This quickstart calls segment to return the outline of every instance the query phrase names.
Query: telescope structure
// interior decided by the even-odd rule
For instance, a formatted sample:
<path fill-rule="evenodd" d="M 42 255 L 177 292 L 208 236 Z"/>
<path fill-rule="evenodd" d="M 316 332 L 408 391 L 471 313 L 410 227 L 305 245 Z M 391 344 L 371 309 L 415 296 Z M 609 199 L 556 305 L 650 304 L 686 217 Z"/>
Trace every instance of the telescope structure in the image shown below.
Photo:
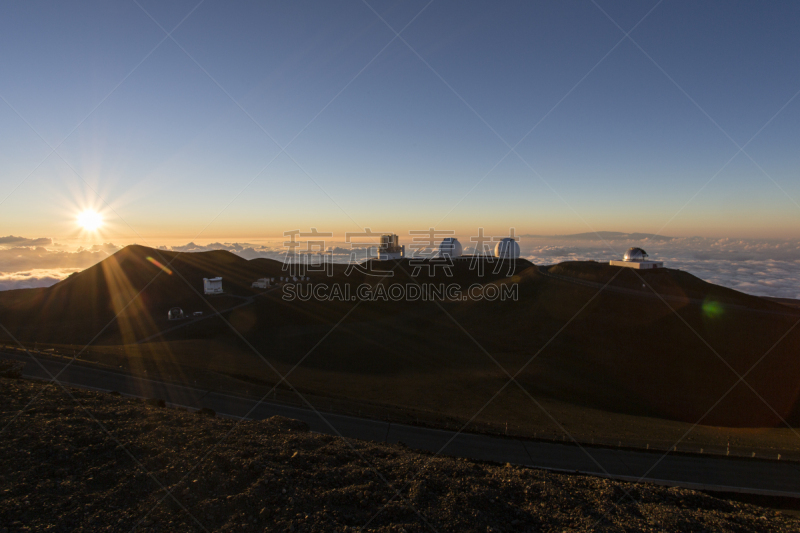
<path fill-rule="evenodd" d="M 641 248 L 636 247 L 632 247 L 625 252 L 622 261 L 613 260 L 609 262 L 610 265 L 637 269 L 649 269 L 662 268 L 665 263 L 658 261 L 647 261 L 648 253 Z"/>

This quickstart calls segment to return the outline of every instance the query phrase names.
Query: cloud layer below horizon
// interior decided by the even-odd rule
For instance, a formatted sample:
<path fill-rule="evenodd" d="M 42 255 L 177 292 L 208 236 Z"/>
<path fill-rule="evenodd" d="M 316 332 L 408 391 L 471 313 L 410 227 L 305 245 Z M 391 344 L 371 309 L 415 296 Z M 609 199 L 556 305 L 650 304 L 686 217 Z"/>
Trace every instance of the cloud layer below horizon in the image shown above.
<path fill-rule="evenodd" d="M 554 264 L 566 261 L 591 260 L 603 262 L 613 259 L 620 259 L 629 246 L 639 246 L 645 249 L 652 260 L 664 261 L 665 266 L 686 271 L 706 281 L 753 295 L 800 299 L 800 242 L 751 239 L 678 238 L 651 241 L 645 240 L 637 242 L 614 240 L 571 241 L 567 246 L 558 243 L 558 237 L 522 239 L 521 254 L 536 264 Z"/>
<path fill-rule="evenodd" d="M 640 246 L 646 249 L 652 259 L 664 261 L 667 267 L 684 270 L 706 281 L 755 295 L 800 299 L 800 241 L 782 241 L 759 239 L 667 238 L 634 240 L 626 239 L 578 239 L 567 237 L 523 237 L 520 241 L 521 255 L 537 264 L 553 264 L 565 261 L 590 260 L 603 262 L 620 257 L 629 246 Z M 70 250 L 48 238 L 9 237 L 0 237 L 0 290 L 51 286 L 74 272 L 87 268 L 106 258 L 122 247 L 108 243 Z M 267 258 L 284 261 L 286 250 L 280 241 L 272 244 L 231 243 L 216 242 L 202 245 L 192 243 L 160 249 L 184 252 L 197 252 L 213 250 L 227 250 L 246 259 Z M 335 262 L 347 262 L 352 259 L 363 260 L 365 256 L 364 248 L 354 252 L 346 242 L 329 242 L 327 249 Z"/>

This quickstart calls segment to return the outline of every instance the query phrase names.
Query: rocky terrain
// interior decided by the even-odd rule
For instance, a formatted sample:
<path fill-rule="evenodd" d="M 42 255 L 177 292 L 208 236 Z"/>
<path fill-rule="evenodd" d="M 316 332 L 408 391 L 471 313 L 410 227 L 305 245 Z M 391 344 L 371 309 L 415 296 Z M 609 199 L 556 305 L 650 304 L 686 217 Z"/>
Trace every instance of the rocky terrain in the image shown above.
<path fill-rule="evenodd" d="M 556 474 L 537 470 L 436 457 L 395 446 L 333 437 L 309 432 L 302 422 L 277 417 L 261 421 L 240 421 L 217 417 L 212 413 L 167 408 L 157 400 L 142 401 L 105 393 L 63 388 L 14 378 L 0 378 L 0 531 L 441 531 L 798 531 L 800 523 L 793 518 L 760 507 L 723 500 L 689 490 L 616 482 L 587 476 Z"/>

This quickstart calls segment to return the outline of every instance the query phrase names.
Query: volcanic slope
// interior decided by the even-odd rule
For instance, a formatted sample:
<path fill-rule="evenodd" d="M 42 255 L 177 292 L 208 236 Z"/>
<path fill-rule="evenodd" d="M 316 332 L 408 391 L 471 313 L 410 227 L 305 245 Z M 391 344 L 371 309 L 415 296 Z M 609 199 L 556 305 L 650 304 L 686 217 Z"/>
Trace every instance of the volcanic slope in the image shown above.
<path fill-rule="evenodd" d="M 749 427 L 782 426 L 784 419 L 796 427 L 799 419 L 797 408 L 800 391 L 800 328 L 800 313 L 770 301 L 705 282 L 685 272 L 669 269 L 638 271 L 590 262 L 570 262 L 546 268 L 532 268 L 499 283 L 517 283 L 520 292 L 518 302 L 481 301 L 469 302 L 453 314 L 490 353 L 507 354 L 508 370 L 534 392 L 609 410 L 709 425 Z"/>
<path fill-rule="evenodd" d="M 357 301 L 285 299 L 282 288 L 266 291 L 249 288 L 254 279 L 285 275 L 279 262 L 267 260 L 248 261 L 227 252 L 171 253 L 132 245 L 101 263 L 50 288 L 0 293 L 0 321 L 22 341 L 86 343 L 110 322 L 95 344 L 131 346 L 157 336 L 143 345 L 178 364 L 200 365 L 214 359 L 217 371 L 229 370 L 268 382 L 277 378 L 261 359 L 284 371 L 293 368 L 292 383 L 307 391 L 334 397 L 353 397 L 397 408 L 427 406 L 434 410 L 461 409 L 469 418 L 512 376 L 531 395 L 619 413 L 719 426 L 764 427 L 798 424 L 800 385 L 800 328 L 794 328 L 800 313 L 786 306 L 703 282 L 690 274 L 672 269 L 639 272 L 592 262 L 570 262 L 546 268 L 521 260 L 500 265 L 487 263 L 482 277 L 469 261 L 458 261 L 449 271 L 422 268 L 418 273 L 410 260 L 369 263 L 373 270 L 392 271 L 392 276 L 375 276 L 336 264 L 331 275 L 312 273 L 311 285 L 340 283 L 354 288 L 360 284 L 381 285 L 455 284 L 463 290 L 461 297 L 434 301 Z M 468 286 L 507 286 L 517 297 L 505 301 L 469 298 Z M 165 316 L 171 306 L 218 316 L 177 328 Z M 226 294 L 202 297 L 202 278 L 222 275 Z M 197 353 L 194 341 L 202 341 L 209 351 Z M 160 262 L 171 274 L 147 258 Z M 180 346 L 192 346 L 183 355 Z"/>
<path fill-rule="evenodd" d="M 0 425 L 5 429 L 0 444 L 0 480 L 3 491 L 0 501 L 0 522 L 6 531 L 350 531 L 650 531 L 798 531 L 798 520 L 765 508 L 717 498 L 690 490 L 620 482 L 587 476 L 558 474 L 532 469 L 473 462 L 413 452 L 404 447 L 310 433 L 303 422 L 277 417 L 259 421 L 239 421 L 163 407 L 107 394 L 0 377 Z"/>

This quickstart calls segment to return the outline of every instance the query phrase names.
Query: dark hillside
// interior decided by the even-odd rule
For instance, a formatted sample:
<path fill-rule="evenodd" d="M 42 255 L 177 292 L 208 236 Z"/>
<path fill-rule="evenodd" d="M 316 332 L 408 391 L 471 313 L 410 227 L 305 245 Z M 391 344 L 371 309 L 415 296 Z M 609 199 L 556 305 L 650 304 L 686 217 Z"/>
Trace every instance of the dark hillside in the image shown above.
<path fill-rule="evenodd" d="M 636 285 L 624 270 L 606 290 L 546 277 L 533 268 L 519 275 L 520 301 L 510 305 L 500 302 L 471 302 L 459 309 L 456 316 L 481 343 L 495 351 L 518 354 L 509 358 L 508 370 L 513 373 L 541 350 L 519 378 L 534 391 L 611 410 L 696 422 L 711 408 L 703 424 L 739 426 L 782 426 L 781 417 L 794 424 L 800 423 L 794 411 L 800 397 L 800 331 L 792 326 L 800 319 L 800 314 L 778 304 L 703 282 L 690 274 L 666 269 L 644 273 L 649 286 L 667 298 L 667 304 L 639 281 L 638 294 L 631 291 Z M 586 280 L 607 283 L 617 268 L 589 262 L 560 264 L 548 270 Z M 747 384 L 737 382 L 736 373 L 746 376 Z"/>
<path fill-rule="evenodd" d="M 18 338 L 25 341 L 86 343 L 118 314 L 118 319 L 105 336 L 117 336 L 118 342 L 129 343 L 156 333 L 160 328 L 160 322 L 170 308 L 178 305 L 188 312 L 197 311 L 208 313 L 235 305 L 238 301 L 230 296 L 250 296 L 256 293 L 250 287 L 252 282 L 261 277 L 281 275 L 282 263 L 264 259 L 254 264 L 226 251 L 216 251 L 196 253 L 176 253 L 133 245 L 119 251 L 107 259 L 47 289 L 38 289 L 26 297 L 16 291 L 0 294 L 0 318 Z M 209 298 L 207 304 L 203 298 L 203 278 L 223 276 L 226 294 Z M 154 261 L 169 269 L 163 271 Z"/>
<path fill-rule="evenodd" d="M 672 306 L 683 306 L 686 300 L 694 299 L 705 302 L 712 307 L 716 304 L 724 304 L 744 306 L 753 309 L 773 310 L 777 312 L 786 311 L 769 299 L 753 296 L 731 289 L 708 283 L 687 272 L 666 268 L 636 271 L 627 268 L 589 261 L 579 262 L 565 262 L 548 268 L 549 273 L 602 284 L 606 283 L 616 275 L 613 286 L 650 294 L 654 290 L 662 296 L 667 296 L 677 299 L 671 301 Z"/>
<path fill-rule="evenodd" d="M 391 276 L 373 276 L 336 264 L 332 276 L 312 272 L 310 282 L 263 291 L 250 288 L 256 278 L 286 275 L 282 263 L 264 259 L 248 261 L 228 252 L 172 253 L 132 245 L 104 261 L 48 289 L 0 293 L 0 320 L 18 340 L 83 345 L 102 332 L 94 344 L 144 347 L 142 352 L 129 350 L 130 357 L 160 358 L 176 367 L 189 364 L 207 373 L 227 371 L 266 383 L 276 375 L 261 358 L 288 370 L 298 364 L 297 375 L 309 390 L 340 397 L 368 398 L 380 404 L 466 405 L 494 392 L 507 381 L 506 371 L 516 375 L 525 390 L 537 396 L 608 411 L 675 420 L 721 426 L 770 427 L 800 423 L 800 328 L 794 328 L 800 312 L 787 306 L 707 283 L 687 273 L 666 268 L 638 273 L 593 262 L 570 262 L 542 269 L 525 260 L 487 265 L 481 277 L 468 260 L 456 262 L 449 270 L 420 268 L 410 261 L 373 261 L 364 267 L 392 272 Z M 451 286 L 463 291 L 438 300 L 377 298 L 356 299 L 357 287 L 364 285 L 376 294 L 392 287 Z M 513 288 L 517 298 L 505 301 L 474 297 L 466 290 L 473 285 L 484 289 Z M 222 275 L 225 294 L 202 297 L 202 278 Z M 205 313 L 200 318 L 168 322 L 167 311 L 174 306 Z M 349 298 L 316 298 L 311 292 L 337 285 L 351 291 Z M 117 360 L 116 366 L 147 366 Z M 152 259 L 169 266 L 170 273 L 159 268 Z M 738 383 L 737 373 L 746 376 L 746 383 Z M 287 299 L 291 288 L 297 297 Z"/>

